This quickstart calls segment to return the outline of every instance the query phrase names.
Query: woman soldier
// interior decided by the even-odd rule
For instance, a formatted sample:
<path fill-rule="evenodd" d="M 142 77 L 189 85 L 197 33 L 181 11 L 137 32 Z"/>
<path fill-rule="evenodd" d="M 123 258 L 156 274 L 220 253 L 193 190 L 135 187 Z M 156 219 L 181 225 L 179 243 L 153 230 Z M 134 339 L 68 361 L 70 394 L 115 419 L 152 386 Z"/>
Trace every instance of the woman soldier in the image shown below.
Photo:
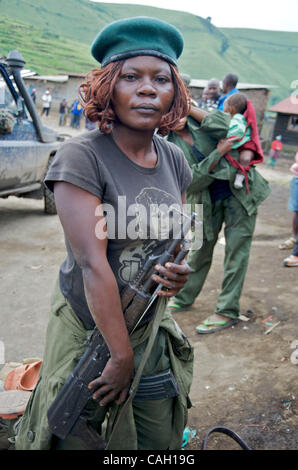
<path fill-rule="evenodd" d="M 64 441 L 52 436 L 48 426 L 47 410 L 84 351 L 86 339 L 95 325 L 101 331 L 111 354 L 101 376 L 88 385 L 94 394 L 87 407 L 93 411 L 91 425 L 103 435 L 109 449 L 180 449 L 187 415 L 188 394 L 192 378 L 192 349 L 166 309 L 166 299 L 176 294 L 185 284 L 189 270 L 187 263 L 176 264 L 170 261 L 165 267 L 157 266 L 153 278 L 166 289 L 159 292 L 155 316 L 149 313 L 129 338 L 121 306 L 120 293 L 133 277 L 148 256 L 161 254 L 165 243 L 157 237 L 130 236 L 133 208 L 142 205 L 147 210 L 163 205 L 182 204 L 185 200 L 184 194 L 191 180 L 191 173 L 182 151 L 156 134 L 166 135 L 188 111 L 189 103 L 188 93 L 177 71 L 177 60 L 183 50 L 183 39 L 178 30 L 171 25 L 153 18 L 137 17 L 114 22 L 102 30 L 93 42 L 91 50 L 93 56 L 101 65 L 101 70 L 93 70 L 80 87 L 80 92 L 86 117 L 99 125 L 99 130 L 95 130 L 66 141 L 58 152 L 45 180 L 47 186 L 54 191 L 58 214 L 65 233 L 67 256 L 61 267 L 52 302 L 52 311 L 49 322 L 43 364 L 38 383 L 33 393 L 21 422 L 16 440 L 16 449 L 86 449 L 82 439 L 69 435 Z M 150 394 L 144 400 L 132 399 L 127 407 L 127 396 L 134 374 L 139 373 L 142 365 L 142 376 L 150 377 L 170 370 L 174 375 L 179 390 L 174 398 L 164 396 L 152 401 Z M 144 354 L 154 330 L 153 325 L 158 313 L 162 318 L 150 354 L 144 365 Z M 112 207 L 116 228 L 102 217 Z M 119 419 L 124 401 L 126 406 L 125 418 Z M 118 227 L 126 223 L 126 234 Z M 156 228 L 150 226 L 150 234 Z M 149 216 L 151 222 L 156 216 Z"/>

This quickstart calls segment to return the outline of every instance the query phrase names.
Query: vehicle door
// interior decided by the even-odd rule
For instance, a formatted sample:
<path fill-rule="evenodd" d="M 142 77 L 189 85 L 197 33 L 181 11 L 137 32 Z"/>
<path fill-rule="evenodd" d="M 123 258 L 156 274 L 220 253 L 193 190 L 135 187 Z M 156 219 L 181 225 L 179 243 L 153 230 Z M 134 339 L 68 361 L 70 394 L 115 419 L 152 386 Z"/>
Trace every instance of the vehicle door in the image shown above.
<path fill-rule="evenodd" d="M 18 95 L 12 83 L 0 67 L 0 191 L 25 187 L 36 181 L 36 166 L 38 147 L 38 137 L 32 121 L 25 107 L 23 100 Z"/>

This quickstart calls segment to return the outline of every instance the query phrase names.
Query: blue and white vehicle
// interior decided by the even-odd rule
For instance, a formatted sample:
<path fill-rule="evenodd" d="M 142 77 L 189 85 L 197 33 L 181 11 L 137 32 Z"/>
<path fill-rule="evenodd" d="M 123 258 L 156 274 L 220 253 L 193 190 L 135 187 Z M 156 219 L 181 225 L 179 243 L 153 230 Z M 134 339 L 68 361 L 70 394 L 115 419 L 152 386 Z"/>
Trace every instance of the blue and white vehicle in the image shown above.
<path fill-rule="evenodd" d="M 44 198 L 44 209 L 47 214 L 56 214 L 55 202 L 53 195 L 43 184 L 45 173 L 63 138 L 58 135 L 54 130 L 43 126 L 34 103 L 23 81 L 21 74 L 25 62 L 21 54 L 17 51 L 11 51 L 5 60 L 0 60 L 0 197 L 3 198 L 11 195 L 39 199 Z"/>

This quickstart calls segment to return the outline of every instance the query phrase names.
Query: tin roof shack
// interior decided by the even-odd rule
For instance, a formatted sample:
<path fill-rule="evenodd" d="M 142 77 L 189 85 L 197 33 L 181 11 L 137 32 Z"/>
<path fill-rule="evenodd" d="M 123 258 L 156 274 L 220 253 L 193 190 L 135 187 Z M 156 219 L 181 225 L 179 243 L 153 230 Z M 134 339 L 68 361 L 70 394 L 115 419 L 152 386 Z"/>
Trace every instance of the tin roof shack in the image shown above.
<path fill-rule="evenodd" d="M 66 98 L 69 107 L 78 96 L 78 87 L 84 80 L 86 74 L 80 73 L 70 73 L 63 75 L 36 75 L 24 78 L 27 88 L 35 87 L 37 91 L 36 105 L 40 110 L 42 107 L 42 102 L 41 97 L 48 88 L 52 95 L 51 109 L 56 112 L 59 112 L 59 105 L 63 98 Z"/>
<path fill-rule="evenodd" d="M 278 135 L 282 135 L 282 141 L 284 145 L 283 154 L 292 154 L 296 152 L 298 148 L 298 106 L 297 97 L 291 96 L 276 104 L 269 109 L 269 111 L 277 113 L 274 126 L 272 138 Z"/>
<path fill-rule="evenodd" d="M 260 132 L 261 130 L 264 119 L 264 115 L 266 110 L 271 88 L 277 88 L 277 86 L 273 85 L 251 84 L 238 82 L 237 86 L 238 90 L 245 94 L 251 101 L 255 109 L 258 126 Z M 202 95 L 203 89 L 207 86 L 208 80 L 204 80 L 192 79 L 189 85 L 189 89 L 192 97 L 197 101 Z"/>

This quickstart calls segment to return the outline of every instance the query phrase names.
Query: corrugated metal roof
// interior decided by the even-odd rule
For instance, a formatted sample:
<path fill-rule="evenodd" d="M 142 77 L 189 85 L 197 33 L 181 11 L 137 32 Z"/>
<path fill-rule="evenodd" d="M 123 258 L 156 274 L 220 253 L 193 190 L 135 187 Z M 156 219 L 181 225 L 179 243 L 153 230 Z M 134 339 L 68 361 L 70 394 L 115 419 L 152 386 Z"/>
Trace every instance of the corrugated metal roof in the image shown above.
<path fill-rule="evenodd" d="M 31 78 L 35 80 L 39 80 L 44 81 L 44 80 L 54 82 L 58 82 L 63 83 L 68 81 L 70 77 L 81 78 L 85 78 L 87 74 L 79 73 L 72 73 L 57 75 L 39 75 L 33 72 L 30 74 L 24 75 L 24 78 Z"/>
<path fill-rule="evenodd" d="M 53 82 L 64 83 L 68 81 L 69 77 L 68 75 L 34 75 L 36 76 L 24 77 L 25 79 L 28 78 L 39 81 L 48 81 Z"/>
<path fill-rule="evenodd" d="M 28 69 L 23 69 L 21 72 L 21 76 L 24 78 L 30 78 L 36 75 L 36 72 L 32 71 Z"/>
<path fill-rule="evenodd" d="M 238 82 L 237 87 L 239 90 L 242 89 L 267 89 L 280 88 L 276 85 L 260 84 L 254 84 L 248 83 Z M 197 79 L 191 79 L 189 86 L 190 87 L 205 88 L 207 85 L 209 80 Z M 220 82 L 221 87 L 222 86 L 222 82 Z"/>
<path fill-rule="evenodd" d="M 80 73 L 70 72 L 67 74 L 71 77 L 85 78 L 87 74 L 88 73 Z"/>
<path fill-rule="evenodd" d="M 297 98 L 294 98 L 294 100 L 291 96 L 276 104 L 269 109 L 269 111 L 287 114 L 297 114 L 298 116 L 298 104 L 295 104 L 295 99 L 297 103 Z"/>
<path fill-rule="evenodd" d="M 84 78 L 87 75 L 83 73 L 74 73 L 70 72 L 70 73 L 62 75 L 41 75 L 35 74 L 33 77 L 30 73 L 30 77 L 28 74 L 28 78 L 32 79 L 36 80 L 57 82 L 64 83 L 68 81 L 70 77 Z M 248 89 L 265 89 L 280 88 L 276 85 L 258 84 L 254 84 L 248 83 L 238 82 L 237 87 L 239 90 Z M 191 79 L 189 87 L 200 88 L 205 88 L 209 80 L 203 79 Z M 24 78 L 27 78 L 25 75 Z M 219 83 L 222 85 L 222 82 Z"/>

